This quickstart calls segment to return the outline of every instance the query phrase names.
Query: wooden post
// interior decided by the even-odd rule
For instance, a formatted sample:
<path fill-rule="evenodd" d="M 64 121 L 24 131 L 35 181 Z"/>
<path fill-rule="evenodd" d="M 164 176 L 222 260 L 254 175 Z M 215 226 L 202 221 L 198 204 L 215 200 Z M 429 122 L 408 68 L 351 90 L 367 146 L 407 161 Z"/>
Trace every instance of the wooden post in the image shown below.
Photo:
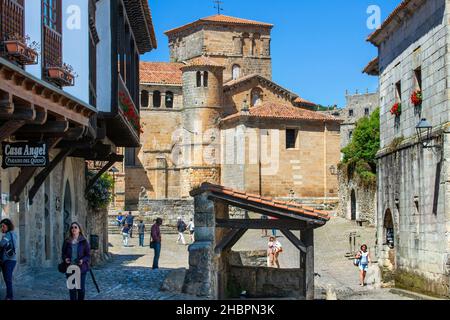
<path fill-rule="evenodd" d="M 306 247 L 306 253 L 300 252 L 300 265 L 303 273 L 304 281 L 304 285 L 303 292 L 306 300 L 314 300 L 314 294 L 315 290 L 314 283 L 314 228 L 309 228 L 301 231 L 301 240 Z"/>

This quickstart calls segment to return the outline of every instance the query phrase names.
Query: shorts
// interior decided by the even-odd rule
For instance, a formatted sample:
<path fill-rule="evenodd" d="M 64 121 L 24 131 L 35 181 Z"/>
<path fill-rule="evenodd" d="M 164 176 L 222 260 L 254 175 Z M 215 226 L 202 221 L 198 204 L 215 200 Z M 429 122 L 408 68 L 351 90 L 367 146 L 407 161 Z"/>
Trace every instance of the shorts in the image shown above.
<path fill-rule="evenodd" d="M 360 263 L 359 268 L 361 271 L 365 271 L 367 272 L 369 268 L 369 265 L 367 264 L 361 264 Z"/>
<path fill-rule="evenodd" d="M 194 234 L 194 230 L 190 230 L 189 232 L 191 235 Z"/>

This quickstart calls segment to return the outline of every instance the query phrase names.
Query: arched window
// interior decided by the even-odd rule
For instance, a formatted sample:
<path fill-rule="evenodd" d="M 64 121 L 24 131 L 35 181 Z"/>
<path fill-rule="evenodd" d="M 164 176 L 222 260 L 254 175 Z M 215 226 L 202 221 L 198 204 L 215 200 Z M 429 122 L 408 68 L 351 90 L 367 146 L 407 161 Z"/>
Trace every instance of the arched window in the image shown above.
<path fill-rule="evenodd" d="M 147 108 L 149 103 L 149 95 L 148 91 L 144 90 L 141 93 L 141 107 L 143 108 Z"/>
<path fill-rule="evenodd" d="M 253 36 L 253 55 L 256 56 L 260 56 L 261 54 L 261 37 L 259 33 L 255 33 Z"/>
<path fill-rule="evenodd" d="M 394 233 L 394 226 L 392 214 L 390 209 L 387 209 L 385 213 L 384 221 L 385 237 L 386 244 L 391 248 L 395 248 Z"/>
<path fill-rule="evenodd" d="M 259 88 L 253 88 L 251 92 L 251 105 L 252 107 L 260 105 L 263 102 L 262 97 L 262 90 Z"/>
<path fill-rule="evenodd" d="M 160 91 L 154 91 L 153 94 L 153 106 L 154 108 L 158 108 L 161 107 L 161 95 Z"/>
<path fill-rule="evenodd" d="M 208 87 L 208 77 L 209 75 L 207 71 L 205 71 L 203 75 L 203 85 L 204 87 Z"/>
<path fill-rule="evenodd" d="M 232 71 L 232 78 L 233 80 L 237 80 L 240 76 L 240 73 L 241 69 L 239 65 L 235 64 L 234 66 L 233 64 Z"/>
<path fill-rule="evenodd" d="M 200 71 L 198 71 L 196 75 L 196 79 L 197 87 L 201 87 L 202 77 L 202 75 Z"/>
<path fill-rule="evenodd" d="M 165 104 L 166 108 L 171 108 L 169 109 L 173 108 L 174 100 L 174 96 L 173 92 L 169 91 L 167 91 L 166 94 L 165 100 Z"/>

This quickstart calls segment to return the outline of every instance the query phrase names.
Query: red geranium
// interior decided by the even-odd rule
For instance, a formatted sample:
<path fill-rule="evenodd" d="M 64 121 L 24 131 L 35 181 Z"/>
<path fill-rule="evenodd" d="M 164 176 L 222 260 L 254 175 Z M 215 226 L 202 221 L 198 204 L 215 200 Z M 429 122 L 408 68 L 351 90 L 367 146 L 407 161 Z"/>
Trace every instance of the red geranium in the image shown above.
<path fill-rule="evenodd" d="M 400 116 L 402 112 L 401 103 L 397 103 L 393 105 L 390 111 L 391 114 L 396 116 L 398 117 Z"/>
<path fill-rule="evenodd" d="M 413 92 L 411 96 L 411 101 L 414 106 L 420 106 L 422 103 L 422 91 L 419 89 Z"/>

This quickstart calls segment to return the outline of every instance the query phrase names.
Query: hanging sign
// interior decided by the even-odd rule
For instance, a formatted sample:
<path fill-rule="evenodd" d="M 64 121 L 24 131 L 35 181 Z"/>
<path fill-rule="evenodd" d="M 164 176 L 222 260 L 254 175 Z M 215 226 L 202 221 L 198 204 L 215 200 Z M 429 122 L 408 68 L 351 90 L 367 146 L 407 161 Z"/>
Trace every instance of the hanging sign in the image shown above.
<path fill-rule="evenodd" d="M 49 156 L 48 147 L 46 143 L 12 143 L 2 142 L 2 166 L 5 170 L 6 168 L 21 167 L 46 167 L 49 162 Z"/>

